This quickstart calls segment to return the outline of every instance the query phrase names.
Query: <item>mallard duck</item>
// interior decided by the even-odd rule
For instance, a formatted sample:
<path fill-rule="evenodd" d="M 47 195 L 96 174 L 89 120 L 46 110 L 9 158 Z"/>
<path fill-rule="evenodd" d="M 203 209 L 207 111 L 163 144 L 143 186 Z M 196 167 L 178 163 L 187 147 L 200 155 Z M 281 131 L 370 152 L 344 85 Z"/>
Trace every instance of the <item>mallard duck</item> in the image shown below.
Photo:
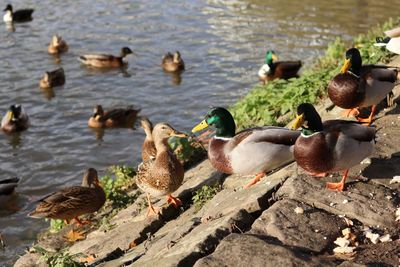
<path fill-rule="evenodd" d="M 40 80 L 39 85 L 42 89 L 53 88 L 51 87 L 59 86 L 63 85 L 65 82 L 65 76 L 63 68 L 60 68 L 53 71 L 45 72 L 44 77 Z"/>
<path fill-rule="evenodd" d="M 5 116 L 3 118 L 1 122 L 1 129 L 5 132 L 9 133 L 14 132 L 18 132 L 26 130 L 30 125 L 29 118 L 28 116 L 21 105 L 11 105 Z"/>
<path fill-rule="evenodd" d="M 121 48 L 120 56 L 115 56 L 108 54 L 88 54 L 80 56 L 79 56 L 78 60 L 82 62 L 83 64 L 99 68 L 115 68 L 122 67 L 126 64 L 123 59 L 129 54 L 133 53 L 131 49 L 127 47 L 122 47 L 124 48 Z"/>
<path fill-rule="evenodd" d="M 93 115 L 89 118 L 88 122 L 88 126 L 94 128 L 112 128 L 117 127 L 128 128 L 132 128 L 137 117 L 137 115 L 140 109 L 133 109 L 132 107 L 111 109 L 112 110 L 104 111 L 101 105 L 96 105 L 94 109 Z"/>
<path fill-rule="evenodd" d="M 153 135 L 152 137 L 153 126 L 149 119 L 145 117 L 141 117 L 140 121 L 141 125 L 141 126 L 144 130 L 146 135 L 145 139 L 142 145 L 142 154 L 141 152 L 143 162 L 153 159 L 155 159 L 156 155 L 156 150 L 154 142 Z"/>
<path fill-rule="evenodd" d="M 216 129 L 216 135 L 209 140 L 208 157 L 213 167 L 222 172 L 229 174 L 238 173 L 236 174 L 247 175 L 256 174 L 255 178 L 244 187 L 247 188 L 256 183 L 268 172 L 272 170 L 280 167 L 294 160 L 293 155 L 293 146 L 300 132 L 280 127 L 268 126 L 251 128 L 235 133 L 236 127 L 234 120 L 229 111 L 221 107 L 217 107 L 211 109 L 206 115 L 204 120 L 192 129 L 192 133 L 197 132 L 211 126 Z"/>
<path fill-rule="evenodd" d="M 12 194 L 15 188 L 18 186 L 19 178 L 15 177 L 16 178 L 12 178 L 0 180 L 0 196 L 4 196 Z"/>
<path fill-rule="evenodd" d="M 176 72 L 181 71 L 185 69 L 184 61 L 182 59 L 179 51 L 177 51 L 173 54 L 169 52 L 163 56 L 162 60 L 162 64 L 161 64 L 164 71 L 171 72 Z"/>
<path fill-rule="evenodd" d="M 87 221 L 83 222 L 77 217 L 84 214 L 93 213 L 100 209 L 106 201 L 106 195 L 99 183 L 97 171 L 93 168 L 88 168 L 84 174 L 81 186 L 74 186 L 63 189 L 53 193 L 41 199 L 39 204 L 36 206 L 35 210 L 27 215 L 34 218 L 43 218 L 60 219 L 68 221 L 74 219 L 79 225 L 91 223 Z"/>
<path fill-rule="evenodd" d="M 297 140 L 294 147 L 294 156 L 297 164 L 311 174 L 317 174 L 341 171 L 344 171 L 342 179 L 339 183 L 327 183 L 327 188 L 342 191 L 347 178 L 349 169 L 359 163 L 365 158 L 372 154 L 375 142 L 375 128 L 361 125 L 355 121 L 337 120 L 329 120 L 322 123 L 321 118 L 312 104 L 305 103 L 298 106 L 296 120 L 291 128 L 296 129 L 302 126 L 301 135 Z"/>
<path fill-rule="evenodd" d="M 63 40 L 61 36 L 55 35 L 52 38 L 52 39 L 48 46 L 48 53 L 51 54 L 59 54 L 65 52 L 67 52 L 69 47 L 68 46 L 65 40 Z"/>
<path fill-rule="evenodd" d="M 8 23 L 17 22 L 22 22 L 31 21 L 32 19 L 32 14 L 34 11 L 34 9 L 25 9 L 17 10 L 13 12 L 13 8 L 11 4 L 8 4 L 4 10 L 2 10 L 6 12 L 4 16 L 3 17 L 4 22 Z"/>
<path fill-rule="evenodd" d="M 328 93 L 331 100 L 334 104 L 342 108 L 349 109 L 348 114 L 353 113 L 358 114 L 357 108 L 362 107 L 367 107 L 372 106 L 371 113 L 367 119 L 357 118 L 359 122 L 370 124 L 376 111 L 376 105 L 390 93 L 394 86 L 397 79 L 397 71 L 381 65 L 362 65 L 362 61 L 360 53 L 357 48 L 352 48 L 346 51 L 346 59 L 341 69 L 340 73 L 335 76 L 330 82 L 328 86 Z"/>
<path fill-rule="evenodd" d="M 302 65 L 301 61 L 275 61 L 279 59 L 274 52 L 275 51 L 267 50 L 265 57 L 265 63 L 260 69 L 258 73 L 259 79 L 261 81 L 265 84 L 265 82 L 280 78 L 281 79 L 287 79 L 295 77 L 298 77 L 298 72 Z"/>
<path fill-rule="evenodd" d="M 140 165 L 136 182 L 139 188 L 146 192 L 149 206 L 149 209 L 147 215 L 152 214 L 158 214 L 159 209 L 154 207 L 151 203 L 150 196 L 151 195 L 155 197 L 167 196 L 167 202 L 171 204 L 175 207 L 181 206 L 181 201 L 170 194 L 177 190 L 182 183 L 184 176 L 184 170 L 182 165 L 170 149 L 167 143 L 168 138 L 172 136 L 183 137 L 187 137 L 186 135 L 178 132 L 168 124 L 164 123 L 157 123 L 154 128 L 152 134 L 154 140 L 156 151 L 156 155 L 154 160 L 149 160 Z"/>

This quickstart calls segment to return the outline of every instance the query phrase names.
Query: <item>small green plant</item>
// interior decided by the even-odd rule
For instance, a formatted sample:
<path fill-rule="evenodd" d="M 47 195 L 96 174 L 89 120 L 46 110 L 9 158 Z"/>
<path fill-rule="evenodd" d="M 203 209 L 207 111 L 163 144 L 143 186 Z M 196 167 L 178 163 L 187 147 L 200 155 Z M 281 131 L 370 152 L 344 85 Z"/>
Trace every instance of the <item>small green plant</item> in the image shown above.
<path fill-rule="evenodd" d="M 170 147 L 174 152 L 177 157 L 181 162 L 181 163 L 185 165 L 189 165 L 197 162 L 201 160 L 205 157 L 206 153 L 204 147 L 197 142 L 187 139 L 189 138 L 172 137 L 168 139 L 168 143 Z"/>
<path fill-rule="evenodd" d="M 39 246 L 35 246 L 34 249 L 35 252 L 41 254 L 40 259 L 39 257 L 39 262 L 43 262 L 47 263 L 50 267 L 81 267 L 85 266 L 85 264 L 81 262 L 76 260 L 76 258 L 82 256 L 82 254 L 81 253 L 75 254 L 71 254 L 65 249 L 55 252 L 51 252 Z"/>
<path fill-rule="evenodd" d="M 207 201 L 212 199 L 215 195 L 223 189 L 221 185 L 216 183 L 216 184 L 210 186 L 206 185 L 196 191 L 192 197 L 192 200 L 195 207 L 196 211 L 199 211 L 204 205 Z"/>
<path fill-rule="evenodd" d="M 66 225 L 63 220 L 59 219 L 50 219 L 50 232 L 52 233 L 56 233 L 58 232 Z"/>

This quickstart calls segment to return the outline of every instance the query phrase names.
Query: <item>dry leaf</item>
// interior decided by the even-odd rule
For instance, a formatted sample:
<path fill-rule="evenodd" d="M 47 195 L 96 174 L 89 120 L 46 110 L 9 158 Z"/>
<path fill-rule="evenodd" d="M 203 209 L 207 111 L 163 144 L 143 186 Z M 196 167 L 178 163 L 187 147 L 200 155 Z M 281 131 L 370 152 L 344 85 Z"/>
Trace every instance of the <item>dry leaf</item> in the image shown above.
<path fill-rule="evenodd" d="M 134 242 L 136 241 L 131 241 L 133 242 L 130 242 L 128 249 L 130 249 L 135 247 L 138 245 Z"/>
<path fill-rule="evenodd" d="M 77 231 L 71 230 L 63 237 L 65 238 L 70 242 L 76 242 L 76 241 L 85 239 L 85 232 L 83 231 Z"/>
<path fill-rule="evenodd" d="M 87 263 L 91 263 L 95 261 L 96 260 L 95 255 L 96 254 L 91 254 L 87 256 L 80 259 L 80 262 Z"/>

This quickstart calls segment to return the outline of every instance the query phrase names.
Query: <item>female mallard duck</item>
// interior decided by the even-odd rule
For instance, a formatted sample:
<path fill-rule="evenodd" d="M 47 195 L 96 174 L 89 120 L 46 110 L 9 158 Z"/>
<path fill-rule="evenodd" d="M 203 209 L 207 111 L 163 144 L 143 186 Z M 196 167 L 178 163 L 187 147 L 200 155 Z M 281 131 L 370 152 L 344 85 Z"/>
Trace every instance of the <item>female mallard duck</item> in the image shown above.
<path fill-rule="evenodd" d="M 34 11 L 34 9 L 25 9 L 17 10 L 13 12 L 13 8 L 11 4 L 8 4 L 4 10 L 2 10 L 6 12 L 4 16 L 3 17 L 4 22 L 8 23 L 17 22 L 24 22 L 31 21 L 32 19 L 32 14 Z"/>
<path fill-rule="evenodd" d="M 265 63 L 260 69 L 258 73 L 259 79 L 261 81 L 265 84 L 265 82 L 280 78 L 281 79 L 287 79 L 295 77 L 298 77 L 298 72 L 302 65 L 301 61 L 275 61 L 279 59 L 274 52 L 270 50 L 266 52 L 265 59 Z"/>
<path fill-rule="evenodd" d="M 131 49 L 127 47 L 122 47 L 124 48 L 121 48 L 120 56 L 115 56 L 108 54 L 88 54 L 80 56 L 79 56 L 78 60 L 82 62 L 83 64 L 99 68 L 114 68 L 123 67 L 126 63 L 123 59 L 129 54 L 133 53 Z"/>
<path fill-rule="evenodd" d="M 173 54 L 169 52 L 163 56 L 162 60 L 162 64 L 161 64 L 164 71 L 170 72 L 174 72 L 183 71 L 185 68 L 184 62 L 180 55 L 179 51 L 177 51 Z"/>
<path fill-rule="evenodd" d="M 206 115 L 204 120 L 192 129 L 192 132 L 197 132 L 210 126 L 216 129 L 216 135 L 209 140 L 208 157 L 213 167 L 222 172 L 230 174 L 235 173 L 246 175 L 256 174 L 256 177 L 244 188 L 247 188 L 256 183 L 269 171 L 280 167 L 294 160 L 293 155 L 293 146 L 300 132 L 280 127 L 268 126 L 247 129 L 235 134 L 236 126 L 233 118 L 229 111 L 221 107 L 217 107 L 211 109 Z"/>
<path fill-rule="evenodd" d="M 136 182 L 139 188 L 146 192 L 149 206 L 149 209 L 147 215 L 152 214 L 157 214 L 159 210 L 152 205 L 150 199 L 150 195 L 157 197 L 163 196 L 167 196 L 167 202 L 171 204 L 175 207 L 181 206 L 181 201 L 177 198 L 173 197 L 171 193 L 177 190 L 182 183 L 184 176 L 184 170 L 182 165 L 170 149 L 167 143 L 169 137 L 173 136 L 182 137 L 187 137 L 186 135 L 178 132 L 169 125 L 165 123 L 159 123 L 155 125 L 152 133 L 154 140 L 156 151 L 155 159 L 143 162 L 140 166 Z"/>
<path fill-rule="evenodd" d="M 4 196 L 12 194 L 15 188 L 18 186 L 19 178 L 15 177 L 16 178 L 12 178 L 0 180 L 0 196 Z"/>
<path fill-rule="evenodd" d="M 104 111 L 101 105 L 97 105 L 94 109 L 93 115 L 89 118 L 88 122 L 88 126 L 92 128 L 112 128 L 117 127 L 128 128 L 132 128 L 137 117 L 137 115 L 140 109 L 134 109 L 130 107 L 126 108 L 119 108 L 113 109 L 106 111 Z"/>
<path fill-rule="evenodd" d="M 296 129 L 302 126 L 301 135 L 297 140 L 294 147 L 294 156 L 297 163 L 308 172 L 316 175 L 329 172 L 344 171 L 343 179 L 338 183 L 327 183 L 327 188 L 342 191 L 350 168 L 356 165 L 373 152 L 375 140 L 375 128 L 361 125 L 354 121 L 336 120 L 329 120 L 322 123 L 321 119 L 313 105 L 306 103 L 298 106 L 297 111 L 297 116 L 292 128 Z"/>
<path fill-rule="evenodd" d="M 37 205 L 35 210 L 27 215 L 34 218 L 43 218 L 60 219 L 68 221 L 74 219 L 79 225 L 91 223 L 87 221 L 83 222 L 78 219 L 78 217 L 84 214 L 93 213 L 100 209 L 106 201 L 106 195 L 99 183 L 97 172 L 93 167 L 86 170 L 83 178 L 81 186 L 68 187 L 51 194 L 40 200 L 40 203 Z"/>
<path fill-rule="evenodd" d="M 376 111 L 376 105 L 390 93 L 394 86 L 397 79 L 397 71 L 381 65 L 362 65 L 362 60 L 359 50 L 355 48 L 352 48 L 346 51 L 346 59 L 339 74 L 334 77 L 330 82 L 328 86 L 328 93 L 331 100 L 334 104 L 342 108 L 349 109 L 347 115 L 354 112 L 358 116 L 358 107 L 365 107 L 372 106 L 371 113 L 367 119 L 357 118 L 358 121 L 364 123 L 371 124 L 374 114 Z"/>
<path fill-rule="evenodd" d="M 156 149 L 154 141 L 152 134 L 153 128 L 153 126 L 149 119 L 145 117 L 141 117 L 140 121 L 141 125 L 141 126 L 144 130 L 146 135 L 145 139 L 142 145 L 142 152 L 141 154 L 143 163 L 144 162 L 153 159 L 155 159 L 156 155 Z"/>
<path fill-rule="evenodd" d="M 3 118 L 1 122 L 1 129 L 5 132 L 10 133 L 14 132 L 18 132 L 26 130 L 30 125 L 29 118 L 25 111 L 24 110 L 21 105 L 11 105 L 5 116 Z"/>
<path fill-rule="evenodd" d="M 63 40 L 61 36 L 55 35 L 52 38 L 51 43 L 50 41 L 48 48 L 48 53 L 51 54 L 58 54 L 63 53 L 68 51 L 68 47 L 67 43 Z"/>
<path fill-rule="evenodd" d="M 56 86 L 60 86 L 64 84 L 65 82 L 65 74 L 63 68 L 59 68 L 59 69 L 53 71 L 45 72 L 45 74 L 41 80 L 40 79 L 39 85 L 42 89 L 46 89 L 51 88 Z"/>

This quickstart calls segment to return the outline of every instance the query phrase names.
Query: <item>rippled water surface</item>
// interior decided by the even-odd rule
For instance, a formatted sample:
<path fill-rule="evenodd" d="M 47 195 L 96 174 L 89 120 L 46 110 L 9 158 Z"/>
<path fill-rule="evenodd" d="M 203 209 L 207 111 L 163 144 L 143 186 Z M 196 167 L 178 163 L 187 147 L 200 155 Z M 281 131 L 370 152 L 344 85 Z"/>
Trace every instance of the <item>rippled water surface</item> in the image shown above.
<path fill-rule="evenodd" d="M 266 49 L 275 49 L 282 59 L 302 59 L 308 66 L 323 51 L 327 44 L 339 36 L 351 41 L 351 36 L 364 32 L 371 26 L 399 13 L 395 6 L 400 6 L 400 0 L 382 1 L 369 0 L 347 1 L 317 1 L 313 0 L 293 1 L 161 1 L 121 1 L 57 0 L 25 1 L 13 1 L 14 8 L 35 7 L 33 22 L 15 25 L 15 32 L 10 32 L 1 20 L 0 27 L 0 112 L 3 116 L 10 104 L 19 103 L 23 105 L 30 116 L 32 125 L 29 130 L 18 135 L 6 135 L 0 132 L 1 170 L 0 179 L 15 176 L 22 178 L 17 193 L 7 200 L 0 199 L 0 229 L 7 247 L 0 254 L 0 265 L 9 265 L 35 240 L 36 234 L 48 226 L 46 221 L 26 218 L 26 214 L 33 208 L 33 202 L 42 196 L 60 188 L 80 183 L 83 171 L 88 165 L 103 170 L 113 164 L 137 165 L 140 158 L 140 145 L 145 135 L 141 130 L 121 129 L 106 130 L 101 138 L 87 127 L 87 121 L 95 104 L 101 104 L 106 107 L 133 105 L 142 109 L 141 113 L 150 117 L 154 122 L 167 121 L 181 130 L 190 130 L 211 105 L 230 105 L 247 92 L 257 80 L 257 70 L 262 63 Z M 138 56 L 128 56 L 129 66 L 125 72 L 118 70 L 103 72 L 85 68 L 76 60 L 77 55 L 88 52 L 108 52 L 117 54 L 122 46 L 130 46 Z M 188 69 L 179 77 L 164 73 L 159 65 L 163 53 L 179 49 Z M 38 88 L 38 82 L 44 71 L 54 69 L 61 66 L 65 69 L 67 81 L 64 86 L 45 91 Z M 60 63 L 45 51 L 51 36 L 56 33 L 62 35 L 70 46 L 69 52 L 61 56 Z"/>

